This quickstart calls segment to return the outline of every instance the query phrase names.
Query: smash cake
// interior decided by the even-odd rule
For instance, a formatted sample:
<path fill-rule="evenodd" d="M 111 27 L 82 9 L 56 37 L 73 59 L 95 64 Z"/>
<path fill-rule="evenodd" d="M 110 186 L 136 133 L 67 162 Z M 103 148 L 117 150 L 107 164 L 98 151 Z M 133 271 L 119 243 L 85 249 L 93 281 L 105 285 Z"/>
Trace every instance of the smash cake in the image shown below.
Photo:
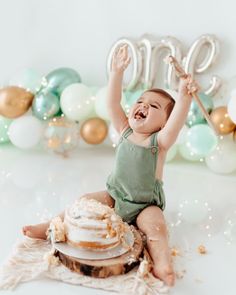
<path fill-rule="evenodd" d="M 65 242 L 71 246 L 77 248 L 98 251 L 111 249 L 121 244 L 123 247 L 127 246 L 124 237 L 125 233 L 129 230 L 128 224 L 124 222 L 120 216 L 115 213 L 114 209 L 97 201 L 98 200 L 82 198 L 75 201 L 70 207 L 66 209 L 63 223 L 58 217 L 52 221 L 50 228 L 54 233 L 54 240 L 57 242 Z"/>

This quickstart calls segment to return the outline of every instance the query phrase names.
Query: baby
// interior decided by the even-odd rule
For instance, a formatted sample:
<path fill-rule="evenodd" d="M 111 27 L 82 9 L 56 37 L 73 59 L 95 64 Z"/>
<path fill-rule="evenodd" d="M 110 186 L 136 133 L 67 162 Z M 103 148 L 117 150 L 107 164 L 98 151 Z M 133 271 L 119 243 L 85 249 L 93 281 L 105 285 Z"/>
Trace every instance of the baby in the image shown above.
<path fill-rule="evenodd" d="M 165 159 L 168 149 L 174 144 L 179 132 L 184 124 L 188 113 L 192 98 L 191 93 L 192 89 L 197 90 L 197 86 L 190 76 L 180 79 L 178 95 L 176 102 L 166 91 L 159 89 L 151 89 L 144 92 L 131 109 L 128 118 L 125 114 L 120 104 L 121 100 L 123 73 L 130 63 L 127 45 L 122 46 L 114 53 L 112 63 L 108 89 L 108 94 L 107 101 L 112 123 L 121 136 L 116 152 L 116 157 L 115 166 L 112 173 L 108 177 L 105 191 L 90 193 L 81 197 L 85 198 L 94 199 L 115 208 L 116 213 L 120 215 L 126 222 L 135 224 L 147 236 L 147 247 L 153 261 L 153 274 L 165 282 L 168 286 L 173 286 L 175 281 L 175 275 L 172 263 L 170 250 L 168 244 L 168 234 L 163 212 L 165 205 L 165 197 L 162 178 Z M 23 233 L 32 238 L 39 238 L 46 239 L 46 232 L 49 226 L 49 222 L 36 225 L 23 227 Z M 59 217 L 64 218 L 64 213 L 61 213 Z"/>

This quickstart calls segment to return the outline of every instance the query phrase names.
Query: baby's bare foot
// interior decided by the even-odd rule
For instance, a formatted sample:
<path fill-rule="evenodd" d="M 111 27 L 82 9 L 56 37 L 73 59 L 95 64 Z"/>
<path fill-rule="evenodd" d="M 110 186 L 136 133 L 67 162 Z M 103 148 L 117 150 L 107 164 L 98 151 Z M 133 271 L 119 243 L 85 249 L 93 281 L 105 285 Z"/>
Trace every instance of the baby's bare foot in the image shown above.
<path fill-rule="evenodd" d="M 165 282 L 168 286 L 173 286 L 175 282 L 175 275 L 172 264 L 170 255 L 167 250 L 167 252 L 163 252 L 159 254 L 157 258 L 154 262 L 153 269 L 153 275 L 158 278 Z"/>
<path fill-rule="evenodd" d="M 41 224 L 25 226 L 22 229 L 23 234 L 31 238 L 42 239 L 46 240 L 47 238 L 47 237 L 46 233 L 49 226 L 49 223 L 41 223 Z"/>

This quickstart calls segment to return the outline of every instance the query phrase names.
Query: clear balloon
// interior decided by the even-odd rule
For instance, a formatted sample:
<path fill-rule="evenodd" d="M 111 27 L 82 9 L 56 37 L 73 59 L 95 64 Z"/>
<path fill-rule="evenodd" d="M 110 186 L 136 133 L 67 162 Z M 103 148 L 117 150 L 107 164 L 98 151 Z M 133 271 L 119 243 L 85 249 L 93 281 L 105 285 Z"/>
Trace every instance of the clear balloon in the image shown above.
<path fill-rule="evenodd" d="M 194 126 L 194 125 L 206 122 L 205 118 L 201 110 L 195 100 L 193 100 L 190 106 L 186 122 L 186 124 L 190 127 Z M 204 107 L 209 114 L 212 111 L 213 107 L 213 103 L 212 98 L 208 96 L 203 93 L 199 93 L 198 95 Z"/>
<path fill-rule="evenodd" d="M 233 172 L 236 171 L 236 143 L 233 139 L 231 135 L 227 135 L 229 136 L 221 136 L 219 140 L 218 144 L 214 150 L 209 154 L 205 157 L 206 164 L 210 170 L 211 170 L 216 173 L 228 174 Z"/>
<path fill-rule="evenodd" d="M 16 86 L 23 88 L 29 91 L 34 94 L 38 91 L 39 91 L 42 86 L 45 82 L 45 78 L 34 70 L 29 68 L 30 69 L 25 69 L 17 73 L 10 79 L 9 84 L 9 85 Z"/>
<path fill-rule="evenodd" d="M 6 118 L 2 116 L 0 116 L 0 144 L 3 143 L 9 142 L 8 130 L 10 125 L 12 121 L 11 119 Z"/>
<path fill-rule="evenodd" d="M 45 78 L 46 80 L 46 84 L 45 88 L 49 91 L 54 93 L 60 97 L 60 96 L 66 87 L 72 84 L 81 82 L 81 78 L 78 72 L 73 69 L 69 68 L 58 68 L 49 73 Z"/>
<path fill-rule="evenodd" d="M 9 137 L 11 142 L 16 146 L 23 149 L 28 149 L 33 147 L 38 144 L 41 138 L 42 138 L 43 130 L 43 125 L 41 121 L 36 118 L 32 116 L 22 116 L 22 117 L 15 119 L 11 124 L 9 128 Z"/>
<path fill-rule="evenodd" d="M 43 144 L 43 145 L 47 151 L 50 151 L 61 155 L 65 157 L 67 157 L 71 151 L 75 149 L 78 145 L 79 139 L 79 127 L 78 123 L 71 121 L 64 117 L 56 117 L 58 118 L 54 118 L 49 121 L 44 133 Z"/>
<path fill-rule="evenodd" d="M 234 243 L 236 243 L 236 209 L 234 208 L 233 207 L 226 215 L 224 223 L 224 235 L 229 244 Z M 236 206 L 234 205 L 233 205 L 234 207 Z"/>
<path fill-rule="evenodd" d="M 38 92 L 34 98 L 32 106 L 32 110 L 34 115 L 38 118 L 42 120 L 46 120 L 55 116 L 55 115 L 59 113 L 60 109 L 60 102 L 58 96 L 50 92 L 48 92 L 44 90 Z"/>
<path fill-rule="evenodd" d="M 75 83 L 65 88 L 61 95 L 60 104 L 61 102 L 61 109 L 67 118 L 71 120 L 78 121 L 85 120 L 90 115 L 94 108 L 94 99 L 92 98 L 92 94 L 89 88 L 86 86 L 80 83 Z"/>
<path fill-rule="evenodd" d="M 188 130 L 186 137 L 186 144 L 190 149 L 193 152 L 197 155 L 201 156 L 205 156 L 211 152 L 216 146 L 218 141 L 218 139 L 213 130 L 207 125 L 203 124 L 199 124 L 192 127 Z"/>

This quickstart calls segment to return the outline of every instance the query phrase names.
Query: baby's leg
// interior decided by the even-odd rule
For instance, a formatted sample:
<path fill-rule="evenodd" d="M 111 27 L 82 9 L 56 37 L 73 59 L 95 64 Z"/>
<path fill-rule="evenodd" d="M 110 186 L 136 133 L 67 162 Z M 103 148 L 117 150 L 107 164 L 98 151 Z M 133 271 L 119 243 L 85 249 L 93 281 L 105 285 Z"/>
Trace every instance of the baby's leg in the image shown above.
<path fill-rule="evenodd" d="M 175 276 L 173 268 L 170 250 L 168 244 L 168 235 L 163 213 L 159 207 L 155 206 L 149 206 L 140 213 L 137 218 L 136 223 L 138 227 L 142 232 L 146 234 L 147 238 L 147 244 L 148 250 L 152 258 L 154 264 L 153 267 L 153 274 L 157 277 L 164 281 L 168 286 L 173 286 L 175 281 Z"/>
<path fill-rule="evenodd" d="M 23 234 L 31 238 L 46 239 L 47 237 L 47 235 L 46 234 L 50 224 L 50 220 L 49 222 L 37 224 L 35 225 L 29 225 L 25 226 L 22 228 Z M 81 198 L 95 199 L 100 202 L 111 207 L 114 207 L 114 201 L 109 194 L 105 191 L 99 191 L 101 192 L 96 192 L 83 195 Z M 64 210 L 62 213 L 58 215 L 63 221 L 64 219 Z"/>

